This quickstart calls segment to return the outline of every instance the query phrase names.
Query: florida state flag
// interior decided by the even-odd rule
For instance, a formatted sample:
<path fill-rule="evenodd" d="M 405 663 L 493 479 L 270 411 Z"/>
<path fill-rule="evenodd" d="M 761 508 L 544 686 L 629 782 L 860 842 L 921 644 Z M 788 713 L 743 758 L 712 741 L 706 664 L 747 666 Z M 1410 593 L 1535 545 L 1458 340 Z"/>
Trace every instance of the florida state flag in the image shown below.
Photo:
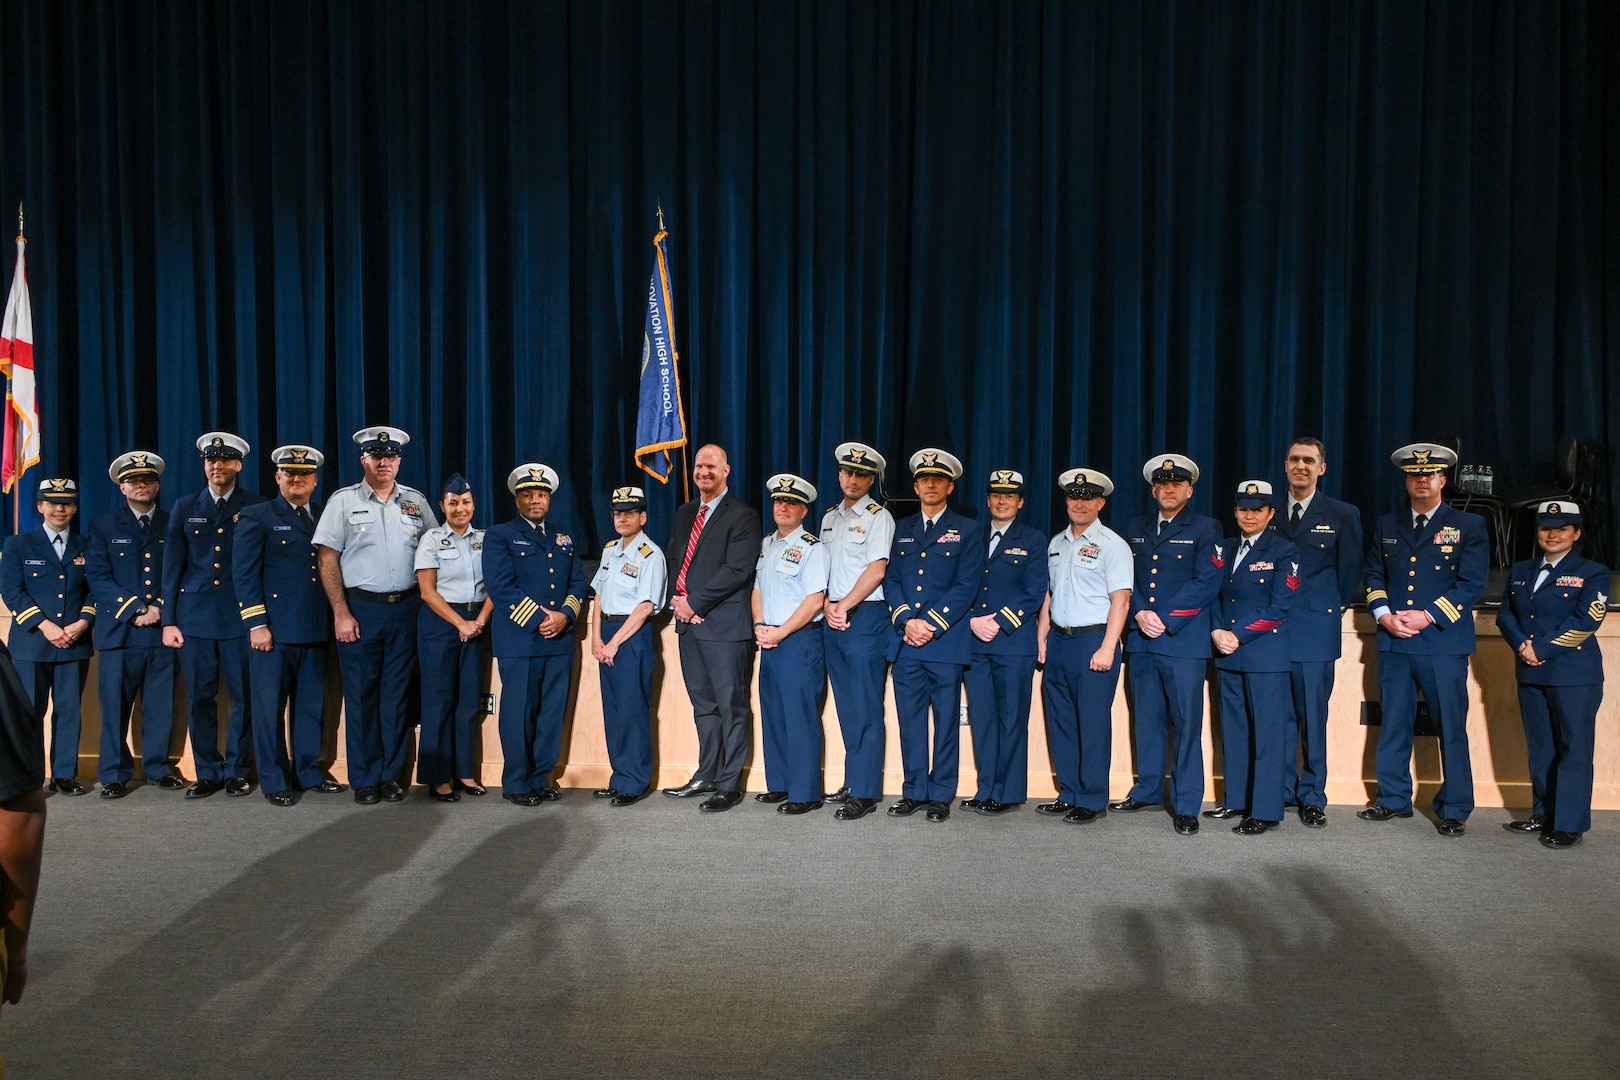
<path fill-rule="evenodd" d="M 0 490 L 9 493 L 23 474 L 39 461 L 40 434 L 37 408 L 31 310 L 25 270 L 25 239 L 19 233 L 14 274 L 3 320 L 0 324 L 0 366 L 7 378 L 7 393 L 3 458 L 0 462 Z"/>

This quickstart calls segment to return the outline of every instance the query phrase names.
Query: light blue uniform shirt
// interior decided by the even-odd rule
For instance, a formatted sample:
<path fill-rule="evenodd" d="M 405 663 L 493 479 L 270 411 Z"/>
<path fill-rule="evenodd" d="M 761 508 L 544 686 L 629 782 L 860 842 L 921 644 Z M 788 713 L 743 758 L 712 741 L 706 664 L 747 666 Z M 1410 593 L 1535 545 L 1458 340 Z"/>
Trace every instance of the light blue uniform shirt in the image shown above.
<path fill-rule="evenodd" d="M 783 539 L 776 530 L 764 538 L 756 571 L 755 586 L 761 593 L 762 607 L 761 619 L 768 624 L 778 626 L 787 621 L 807 596 L 827 590 L 829 569 L 827 547 L 813 534 L 797 529 Z M 818 610 L 812 623 L 823 618 Z"/>
<path fill-rule="evenodd" d="M 651 602 L 654 616 L 664 607 L 667 577 L 667 567 L 664 552 L 641 531 L 627 541 L 617 537 L 606 545 L 597 571 L 591 582 L 601 613 L 613 616 L 628 616 L 641 602 Z"/>
<path fill-rule="evenodd" d="M 889 559 L 896 524 L 889 511 L 873 500 L 865 499 L 846 509 L 842 502 L 827 511 L 822 518 L 820 539 L 826 549 L 829 566 L 828 597 L 835 602 L 843 600 L 871 562 Z M 885 598 L 881 579 L 865 600 L 880 601 Z"/>
<path fill-rule="evenodd" d="M 387 503 L 381 501 L 367 483 L 363 482 L 337 490 L 325 505 L 311 542 L 341 552 L 340 562 L 344 587 L 377 592 L 400 592 L 415 586 L 415 555 L 422 533 L 439 525 L 426 497 L 416 490 L 397 483 Z"/>
<path fill-rule="evenodd" d="M 454 604 L 469 604 L 483 601 L 486 596 L 482 565 L 483 531 L 469 527 L 465 535 L 458 534 L 447 524 L 424 532 L 416 550 L 414 565 L 415 570 L 432 569 L 437 571 L 436 588 L 446 602 Z"/>
<path fill-rule="evenodd" d="M 1134 584 L 1134 558 L 1130 547 L 1119 535 L 1095 520 L 1077 539 L 1070 526 L 1052 538 L 1048 546 L 1049 589 L 1051 596 L 1050 618 L 1053 623 L 1067 627 L 1092 626 L 1106 623 L 1111 607 L 1111 593 L 1118 590 L 1130 591 Z"/>

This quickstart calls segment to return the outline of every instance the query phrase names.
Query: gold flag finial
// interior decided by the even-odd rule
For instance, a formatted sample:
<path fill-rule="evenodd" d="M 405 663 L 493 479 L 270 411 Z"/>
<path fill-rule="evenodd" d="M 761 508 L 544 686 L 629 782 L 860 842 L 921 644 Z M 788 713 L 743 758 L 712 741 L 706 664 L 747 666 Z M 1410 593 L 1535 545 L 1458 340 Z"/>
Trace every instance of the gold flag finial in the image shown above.
<path fill-rule="evenodd" d="M 658 219 L 658 228 L 661 233 L 666 231 L 663 213 L 661 207 L 661 200 L 655 199 L 656 210 Z"/>

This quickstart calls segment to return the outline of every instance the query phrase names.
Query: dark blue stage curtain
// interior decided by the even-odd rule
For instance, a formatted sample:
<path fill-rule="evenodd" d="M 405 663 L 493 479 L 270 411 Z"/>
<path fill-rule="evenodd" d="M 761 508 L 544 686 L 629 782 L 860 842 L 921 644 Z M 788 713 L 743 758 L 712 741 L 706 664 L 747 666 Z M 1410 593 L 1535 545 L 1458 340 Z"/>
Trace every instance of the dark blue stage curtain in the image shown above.
<path fill-rule="evenodd" d="M 1029 520 L 1057 526 L 1056 471 L 1083 463 L 1116 478 L 1115 523 L 1146 507 L 1140 464 L 1160 449 L 1187 451 L 1205 467 L 1196 504 L 1223 516 L 1236 480 L 1279 473 L 1289 435 L 1314 431 L 1330 446 L 1329 488 L 1373 513 L 1391 506 L 1400 488 L 1385 455 L 1410 437 L 1460 436 L 1466 460 L 1494 463 L 1499 486 L 1544 478 L 1560 432 L 1620 446 L 1619 14 L 1602 2 L 830 2 L 559 2 L 4 0 L 0 19 L 0 209 L 26 199 L 47 470 L 80 475 L 88 514 L 112 505 L 107 460 L 134 445 L 170 459 L 166 498 L 202 483 L 191 440 L 218 425 L 251 440 L 250 483 L 270 489 L 269 448 L 309 440 L 331 454 L 325 489 L 359 479 L 351 430 L 386 421 L 414 435 L 401 477 L 425 489 L 459 469 L 478 486 L 481 524 L 508 516 L 503 477 L 520 460 L 545 460 L 564 476 L 554 514 L 593 549 L 608 535 L 607 489 L 631 478 L 638 366 L 657 200 L 666 213 L 691 433 L 732 450 L 734 487 L 755 503 L 771 471 L 802 471 L 833 497 L 835 442 L 860 437 L 890 454 L 890 491 L 909 495 L 904 458 L 928 443 L 957 451 L 969 468 L 958 499 L 979 507 L 988 470 L 1015 467 L 1030 477 Z M 664 536 L 680 485 L 653 492 L 652 535 Z"/>

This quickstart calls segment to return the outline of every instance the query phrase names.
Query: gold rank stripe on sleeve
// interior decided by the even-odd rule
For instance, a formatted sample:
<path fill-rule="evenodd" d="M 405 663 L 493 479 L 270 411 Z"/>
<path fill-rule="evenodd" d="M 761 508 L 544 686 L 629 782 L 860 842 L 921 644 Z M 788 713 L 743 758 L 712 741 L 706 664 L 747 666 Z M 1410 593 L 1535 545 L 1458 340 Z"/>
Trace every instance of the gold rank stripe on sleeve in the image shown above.
<path fill-rule="evenodd" d="M 81 609 L 81 613 L 93 616 L 96 614 L 96 609 L 94 603 L 88 603 Z"/>
<path fill-rule="evenodd" d="M 1453 603 L 1443 596 L 1436 599 L 1435 604 L 1448 619 L 1454 623 L 1460 620 L 1462 613 L 1460 609 Z"/>
<path fill-rule="evenodd" d="M 132 596 L 127 599 L 119 598 L 122 602 L 115 616 L 121 619 L 130 607 L 141 602 L 139 597 Z"/>
<path fill-rule="evenodd" d="M 17 614 L 15 618 L 20 622 L 31 618 L 35 615 L 40 613 L 41 609 L 36 605 L 29 608 Z"/>
<path fill-rule="evenodd" d="M 910 605 L 905 604 L 901 604 L 891 613 L 891 624 L 897 624 L 906 612 L 910 610 Z"/>
<path fill-rule="evenodd" d="M 529 621 L 539 609 L 538 603 L 531 598 L 526 596 L 520 602 L 511 608 L 511 619 L 520 626 L 526 626 Z"/>
<path fill-rule="evenodd" d="M 570 595 L 564 601 L 563 606 L 572 612 L 577 619 L 582 603 L 581 599 Z"/>
<path fill-rule="evenodd" d="M 1022 627 L 1022 621 L 1018 613 L 1016 613 L 1009 607 L 1003 607 L 999 612 L 1005 616 L 1007 620 L 1013 624 L 1014 630 Z"/>
<path fill-rule="evenodd" d="M 1367 603 L 1370 606 L 1377 602 L 1388 600 L 1388 593 L 1384 590 L 1369 590 L 1367 594 Z"/>
<path fill-rule="evenodd" d="M 926 613 L 927 617 L 937 624 L 942 631 L 947 631 L 951 628 L 943 617 L 932 609 L 928 609 Z"/>
<path fill-rule="evenodd" d="M 241 616 L 245 621 L 267 613 L 267 609 L 266 605 L 260 604 L 249 606 L 241 609 Z"/>
<path fill-rule="evenodd" d="M 1576 647 L 1592 636 L 1593 632 L 1572 629 L 1551 640 L 1553 645 L 1564 647 Z"/>

